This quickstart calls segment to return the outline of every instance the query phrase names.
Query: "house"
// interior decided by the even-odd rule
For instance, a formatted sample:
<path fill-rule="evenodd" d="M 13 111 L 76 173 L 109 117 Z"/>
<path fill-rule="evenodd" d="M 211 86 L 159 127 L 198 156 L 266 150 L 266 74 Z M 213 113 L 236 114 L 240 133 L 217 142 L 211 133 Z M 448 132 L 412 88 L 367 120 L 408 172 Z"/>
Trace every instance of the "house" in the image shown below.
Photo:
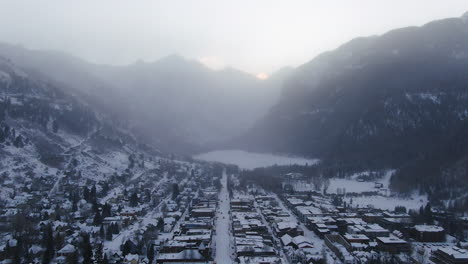
<path fill-rule="evenodd" d="M 381 219 L 380 224 L 384 227 L 391 230 L 407 230 L 411 228 L 413 224 L 413 220 L 410 218 L 403 217 L 399 218 L 390 218 L 384 217 L 386 218 Z"/>
<path fill-rule="evenodd" d="M 444 228 L 440 227 L 441 226 L 429 225 L 415 225 L 412 234 L 413 232 L 413 237 L 417 240 L 421 242 L 441 242 L 445 241 L 445 233 Z"/>
<path fill-rule="evenodd" d="M 309 239 L 301 235 L 299 236 L 291 237 L 290 235 L 286 234 L 285 234 L 280 239 L 284 247 L 290 246 L 295 249 L 306 248 L 312 248 L 314 247 L 313 242 Z"/>
<path fill-rule="evenodd" d="M 167 233 L 172 231 L 173 228 L 176 222 L 176 219 L 172 217 L 166 217 L 163 219 L 164 225 L 164 229 L 163 231 Z"/>
<path fill-rule="evenodd" d="M 383 183 L 377 182 L 375 182 L 374 187 L 378 189 L 383 188 Z"/>
<path fill-rule="evenodd" d="M 370 240 L 366 235 L 360 234 L 345 234 L 344 237 L 348 243 L 369 243 L 370 241 Z"/>
<path fill-rule="evenodd" d="M 363 220 L 368 223 L 376 223 L 380 222 L 383 217 L 383 214 L 379 213 L 365 213 L 362 217 Z"/>
<path fill-rule="evenodd" d="M 382 251 L 388 252 L 392 254 L 396 254 L 404 252 L 410 252 L 410 245 L 406 241 L 396 237 L 378 237 L 376 238 L 377 244 L 377 248 Z"/>
<path fill-rule="evenodd" d="M 58 251 L 57 250 L 57 255 L 60 256 L 67 257 L 72 255 L 76 250 L 75 246 L 71 245 L 72 244 L 68 244 L 63 247 L 63 248 Z"/>
<path fill-rule="evenodd" d="M 256 243 L 253 245 L 236 245 L 236 252 L 237 256 L 276 256 L 277 254 L 276 250 L 272 247 L 264 244 L 262 243 Z"/>
<path fill-rule="evenodd" d="M 257 257 L 250 257 L 242 256 L 238 258 L 238 263 L 241 264 L 253 264 L 251 263 L 260 264 L 272 264 L 283 263 L 280 261 L 282 261 L 280 257 L 276 256 L 272 256 L 264 257 L 265 256 Z"/>
<path fill-rule="evenodd" d="M 360 218 L 337 218 L 336 221 L 336 223 L 338 231 L 339 232 L 342 234 L 346 232 L 347 231 L 349 226 L 362 225 L 367 225 L 367 223 L 363 220 Z"/>
<path fill-rule="evenodd" d="M 387 237 L 391 234 L 390 233 L 387 229 L 382 228 L 380 225 L 376 224 L 370 224 L 366 225 L 360 225 L 348 226 L 348 233 L 353 234 L 363 234 L 367 236 L 372 239 L 378 237 Z"/>
<path fill-rule="evenodd" d="M 191 212 L 191 216 L 196 217 L 214 217 L 215 215 L 215 208 L 201 208 L 197 209 L 193 209 Z"/>
<path fill-rule="evenodd" d="M 324 216 L 324 214 L 321 209 L 318 208 L 313 206 L 298 206 L 294 209 L 298 217 L 302 222 L 306 222 L 307 218 L 310 217 Z"/>
<path fill-rule="evenodd" d="M 431 257 L 431 259 L 434 263 L 439 264 L 468 264 L 468 254 L 467 250 L 461 249 L 457 247 L 452 247 L 450 248 L 439 248 L 435 251 L 433 253 Z"/>
<path fill-rule="evenodd" d="M 138 211 L 133 208 L 125 208 L 125 210 L 124 208 L 120 214 L 120 216 L 135 218 L 136 218 Z"/>
<path fill-rule="evenodd" d="M 314 248 L 313 243 L 310 239 L 305 237 L 301 235 L 300 236 L 296 236 L 292 238 L 292 244 L 293 248 L 297 249 L 310 248 Z"/>
<path fill-rule="evenodd" d="M 286 234 L 293 236 L 303 235 L 304 234 L 303 230 L 302 230 L 298 227 L 297 223 L 288 221 L 286 222 L 280 222 L 274 225 L 274 230 L 278 237 L 281 237 Z"/>
<path fill-rule="evenodd" d="M 334 235 L 335 234 L 329 234 L 331 235 L 326 235 L 324 239 L 325 240 L 325 244 L 330 248 L 330 250 L 334 252 L 342 262 L 343 263 L 347 264 L 351 264 L 355 263 L 354 257 L 349 253 L 351 246 L 342 236 L 338 234 Z"/>
<path fill-rule="evenodd" d="M 124 259 L 124 263 L 127 264 L 138 264 L 139 262 L 139 255 L 137 254 L 127 254 Z"/>
<path fill-rule="evenodd" d="M 156 262 L 157 264 L 174 263 L 201 263 L 208 264 L 210 263 L 208 259 L 203 256 L 198 250 L 194 249 L 186 249 L 182 251 L 177 253 L 160 253 L 157 257 Z"/>
<path fill-rule="evenodd" d="M 361 234 L 346 234 L 342 237 L 346 240 L 347 244 L 344 244 L 347 249 L 351 251 L 364 251 L 371 250 L 371 242 L 369 238 L 365 235 Z M 348 247 L 348 243 L 349 245 L 351 247 Z"/>

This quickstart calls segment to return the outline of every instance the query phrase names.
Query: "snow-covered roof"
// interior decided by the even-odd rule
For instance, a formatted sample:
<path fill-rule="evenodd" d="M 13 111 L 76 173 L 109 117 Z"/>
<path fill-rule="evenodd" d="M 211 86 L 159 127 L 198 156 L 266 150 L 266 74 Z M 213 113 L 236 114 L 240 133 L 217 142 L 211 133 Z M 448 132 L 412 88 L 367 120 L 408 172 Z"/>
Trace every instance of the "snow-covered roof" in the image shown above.
<path fill-rule="evenodd" d="M 198 250 L 188 249 L 182 251 L 178 253 L 162 253 L 158 255 L 157 259 L 160 260 L 197 260 L 204 259 L 204 258 L 200 253 Z"/>
<path fill-rule="evenodd" d="M 125 256 L 125 260 L 128 261 L 138 260 L 137 261 L 139 260 L 139 255 L 135 254 L 129 254 Z"/>
<path fill-rule="evenodd" d="M 297 223 L 293 222 L 289 222 L 288 220 L 288 222 L 284 221 L 285 222 L 279 222 L 277 225 L 279 230 L 288 229 L 292 229 L 297 228 Z"/>
<path fill-rule="evenodd" d="M 459 247 L 453 247 L 449 248 L 441 248 L 437 249 L 439 250 L 446 254 L 451 256 L 455 259 L 468 259 L 468 254 L 467 250 L 458 248 Z"/>
<path fill-rule="evenodd" d="M 357 240 L 355 239 L 362 240 L 369 240 L 369 239 L 366 235 L 362 234 L 346 234 L 344 235 L 345 239 L 350 240 Z"/>
<path fill-rule="evenodd" d="M 396 237 L 377 237 L 377 241 L 378 240 L 385 244 L 399 244 L 406 243 L 406 241 L 398 238 Z"/>
<path fill-rule="evenodd" d="M 415 225 L 414 227 L 417 231 L 422 232 L 443 232 L 444 230 L 445 229 L 439 226 L 433 225 Z"/>
<path fill-rule="evenodd" d="M 282 240 L 283 245 L 287 245 L 291 243 L 292 241 L 292 237 L 290 235 L 286 234 L 281 237 L 281 242 Z"/>
<path fill-rule="evenodd" d="M 75 252 L 76 248 L 72 245 L 71 244 L 67 244 L 67 245 L 63 247 L 63 248 L 58 251 L 59 254 L 70 254 L 74 252 Z"/>
<path fill-rule="evenodd" d="M 312 245 L 312 241 L 310 239 L 303 236 L 297 236 L 292 239 L 292 240 L 294 244 L 298 245 L 306 243 Z"/>

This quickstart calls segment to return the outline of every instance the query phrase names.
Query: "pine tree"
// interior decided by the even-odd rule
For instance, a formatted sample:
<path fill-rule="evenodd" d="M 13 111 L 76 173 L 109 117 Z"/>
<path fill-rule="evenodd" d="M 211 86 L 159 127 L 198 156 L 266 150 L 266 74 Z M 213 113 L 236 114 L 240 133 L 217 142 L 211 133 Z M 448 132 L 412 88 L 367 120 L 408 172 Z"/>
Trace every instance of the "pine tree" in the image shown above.
<path fill-rule="evenodd" d="M 64 236 L 58 232 L 57 233 L 55 237 L 55 242 L 54 240 L 55 247 L 58 251 L 59 250 L 64 246 L 65 240 Z"/>
<path fill-rule="evenodd" d="M 102 261 L 102 264 L 109 264 L 108 258 L 106 253 L 105 255 L 104 253 L 104 257 Z"/>
<path fill-rule="evenodd" d="M 90 197 L 89 190 L 85 185 L 83 192 L 83 199 L 87 201 L 88 203 L 90 199 Z"/>
<path fill-rule="evenodd" d="M 127 240 L 124 244 L 122 250 L 122 255 L 125 256 L 131 253 L 133 247 L 133 243 L 129 240 Z"/>
<path fill-rule="evenodd" d="M 106 236 L 106 240 L 111 241 L 112 239 L 113 232 L 112 229 L 112 223 L 107 229 Z"/>
<path fill-rule="evenodd" d="M 155 255 L 154 250 L 154 244 L 151 244 L 150 248 L 149 246 L 147 252 L 147 257 L 149 261 L 149 263 L 152 263 L 154 259 Z"/>
<path fill-rule="evenodd" d="M 92 247 L 90 241 L 89 235 L 85 233 L 82 234 L 83 239 L 82 246 L 83 263 L 86 264 L 91 264 L 92 262 L 93 254 Z"/>
<path fill-rule="evenodd" d="M 133 193 L 131 197 L 130 198 L 130 205 L 131 207 L 135 207 L 138 206 L 139 201 L 138 197 L 136 193 Z"/>
<path fill-rule="evenodd" d="M 173 184 L 172 196 L 172 200 L 175 200 L 179 194 L 179 188 L 178 184 Z"/>
<path fill-rule="evenodd" d="M 54 243 L 53 230 L 51 224 L 48 224 L 45 229 L 44 231 L 43 238 L 44 243 L 46 248 L 43 254 L 42 263 L 47 264 L 51 261 L 54 255 Z"/>
<path fill-rule="evenodd" d="M 66 257 L 66 260 L 67 264 L 78 264 L 79 262 L 79 256 L 77 251 L 75 250 L 73 253 Z"/>
<path fill-rule="evenodd" d="M 98 210 L 95 214 L 93 221 L 93 224 L 96 226 L 100 225 L 102 221 L 101 216 Z"/>
<path fill-rule="evenodd" d="M 96 201 L 97 197 L 96 194 L 97 190 L 96 192 L 96 187 L 94 184 L 93 186 L 90 193 L 90 199 L 92 202 Z"/>
<path fill-rule="evenodd" d="M 100 263 L 99 264 L 103 262 L 103 247 L 102 243 L 99 243 L 96 247 L 95 253 L 95 257 L 96 263 Z"/>
<path fill-rule="evenodd" d="M 161 231 L 163 230 L 164 226 L 164 222 L 162 218 L 159 218 L 157 224 L 157 228 Z"/>
<path fill-rule="evenodd" d="M 52 129 L 54 133 L 57 133 L 59 128 L 59 126 L 57 120 L 55 119 L 52 123 Z"/>
<path fill-rule="evenodd" d="M 99 233 L 101 239 L 105 239 L 105 234 L 104 227 L 101 225 Z"/>
<path fill-rule="evenodd" d="M 13 143 L 14 146 L 18 148 L 22 148 L 24 145 L 23 140 L 21 135 L 18 135 L 15 139 Z"/>
<path fill-rule="evenodd" d="M 427 203 L 424 209 L 424 212 L 425 220 L 427 223 L 431 223 L 433 222 L 432 215 L 432 211 L 430 203 Z"/>

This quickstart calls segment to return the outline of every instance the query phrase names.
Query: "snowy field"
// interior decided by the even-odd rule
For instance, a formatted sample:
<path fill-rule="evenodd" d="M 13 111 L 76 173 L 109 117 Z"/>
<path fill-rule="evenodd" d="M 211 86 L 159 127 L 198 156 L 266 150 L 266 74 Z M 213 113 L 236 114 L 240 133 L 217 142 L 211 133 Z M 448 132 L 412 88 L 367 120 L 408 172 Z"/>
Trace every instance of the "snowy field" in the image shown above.
<path fill-rule="evenodd" d="M 267 154 L 248 152 L 240 150 L 220 150 L 205 153 L 194 156 L 194 158 L 199 160 L 219 162 L 229 164 L 234 164 L 238 166 L 243 169 L 252 169 L 262 167 L 266 167 L 274 165 L 291 165 L 295 164 L 300 165 L 313 164 L 319 161 L 316 159 L 309 159 L 297 157 L 293 157 L 270 154 Z"/>
<path fill-rule="evenodd" d="M 351 193 L 374 192 L 380 190 L 375 188 L 375 183 L 377 182 L 382 184 L 382 189 L 388 189 L 390 185 L 390 181 L 391 177 L 395 171 L 393 170 L 388 170 L 382 178 L 374 181 L 359 182 L 357 179 L 357 176 L 365 174 L 366 173 L 359 173 L 349 178 L 336 178 L 330 179 L 330 185 L 327 192 L 330 193 L 337 193 L 339 188 L 344 189 L 347 193 Z"/>
<path fill-rule="evenodd" d="M 346 197 L 345 200 L 349 205 L 351 198 L 353 202 L 352 201 L 351 207 L 357 207 L 361 208 L 366 207 L 371 207 L 378 208 L 384 210 L 394 210 L 396 206 L 405 206 L 408 210 L 411 209 L 418 210 L 421 206 L 425 206 L 428 201 L 426 196 L 421 196 L 413 195 L 412 197 L 406 198 L 395 197 L 375 196 L 351 197 Z"/>
<path fill-rule="evenodd" d="M 330 178 L 330 184 L 327 190 L 328 194 L 338 193 L 338 189 L 347 193 L 379 192 L 385 194 L 389 194 L 386 192 L 382 192 L 382 190 L 388 190 L 390 183 L 390 179 L 395 170 L 388 170 L 382 178 L 371 181 L 358 181 L 357 176 L 366 175 L 370 172 L 357 173 L 347 178 Z M 292 184 L 296 191 L 308 192 L 309 191 L 315 190 L 313 183 L 303 181 L 299 181 Z M 382 187 L 379 189 L 375 188 L 375 182 L 381 183 Z M 321 192 L 322 192 L 324 187 L 322 185 Z"/>
<path fill-rule="evenodd" d="M 347 178 L 330 178 L 330 184 L 327 190 L 328 194 L 338 193 L 340 190 L 346 194 L 355 193 L 378 192 L 380 195 L 362 196 L 345 196 L 345 200 L 348 205 L 352 199 L 353 203 L 350 206 L 357 207 L 372 207 L 387 210 L 392 210 L 397 206 L 404 206 L 408 209 L 419 209 L 420 206 L 425 206 L 428 201 L 425 195 L 421 196 L 415 193 L 414 193 L 408 197 L 399 197 L 389 189 L 391 177 L 395 171 L 393 170 L 388 170 L 382 178 L 371 181 L 358 181 L 358 176 L 367 175 L 369 172 L 358 173 Z M 302 182 L 292 183 L 296 191 L 310 191 L 315 189 L 312 183 Z M 375 188 L 375 182 L 382 184 L 382 188 Z M 323 186 L 320 190 L 323 191 Z"/>

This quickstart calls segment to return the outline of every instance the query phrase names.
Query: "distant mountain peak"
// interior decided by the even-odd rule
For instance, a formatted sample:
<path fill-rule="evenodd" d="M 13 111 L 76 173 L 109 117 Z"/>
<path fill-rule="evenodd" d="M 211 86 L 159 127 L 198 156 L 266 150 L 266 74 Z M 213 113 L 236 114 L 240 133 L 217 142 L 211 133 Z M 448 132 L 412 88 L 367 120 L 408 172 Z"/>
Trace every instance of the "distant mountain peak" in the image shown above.
<path fill-rule="evenodd" d="M 468 11 L 464 13 L 461 17 L 464 22 L 468 22 Z"/>
<path fill-rule="evenodd" d="M 187 61 L 184 57 L 178 54 L 174 53 L 175 54 L 171 54 L 164 57 L 159 60 L 160 61 L 170 61 L 185 62 Z"/>

